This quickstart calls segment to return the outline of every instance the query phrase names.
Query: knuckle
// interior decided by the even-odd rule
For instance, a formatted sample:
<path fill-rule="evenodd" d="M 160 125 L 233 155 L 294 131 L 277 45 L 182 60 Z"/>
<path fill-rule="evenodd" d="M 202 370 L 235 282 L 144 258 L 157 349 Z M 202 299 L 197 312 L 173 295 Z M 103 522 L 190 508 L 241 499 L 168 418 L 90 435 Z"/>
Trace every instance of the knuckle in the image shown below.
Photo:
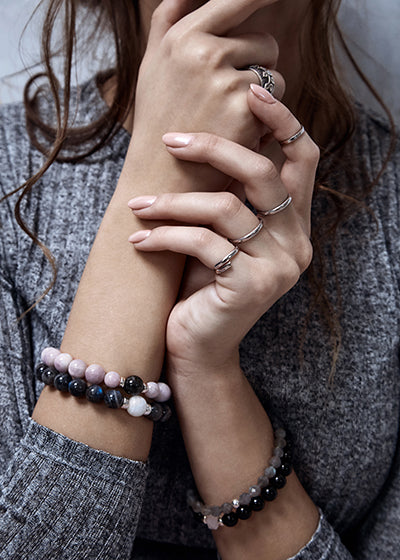
<path fill-rule="evenodd" d="M 230 219 L 234 219 L 241 210 L 242 208 L 242 204 L 238 197 L 231 193 L 225 192 L 227 193 L 222 193 L 218 196 L 215 211 L 216 209 L 217 214 L 222 214 L 230 218 Z"/>
<path fill-rule="evenodd" d="M 303 236 L 302 241 L 298 245 L 296 252 L 296 260 L 301 273 L 307 269 L 311 263 L 313 255 L 313 248 L 311 243 L 309 239 L 305 236 Z"/>
<path fill-rule="evenodd" d="M 205 249 L 209 247 L 212 241 L 212 235 L 211 231 L 206 228 L 200 227 L 198 227 L 196 233 L 196 238 L 197 236 L 196 242 L 201 249 Z"/>
<path fill-rule="evenodd" d="M 308 147 L 307 151 L 305 155 L 306 160 L 313 164 L 317 165 L 320 159 L 320 150 L 316 143 L 311 140 Z"/>
<path fill-rule="evenodd" d="M 279 177 L 278 171 L 273 163 L 269 159 L 265 158 L 258 158 L 255 162 L 253 168 L 253 178 L 261 183 L 267 183 L 276 181 Z"/>

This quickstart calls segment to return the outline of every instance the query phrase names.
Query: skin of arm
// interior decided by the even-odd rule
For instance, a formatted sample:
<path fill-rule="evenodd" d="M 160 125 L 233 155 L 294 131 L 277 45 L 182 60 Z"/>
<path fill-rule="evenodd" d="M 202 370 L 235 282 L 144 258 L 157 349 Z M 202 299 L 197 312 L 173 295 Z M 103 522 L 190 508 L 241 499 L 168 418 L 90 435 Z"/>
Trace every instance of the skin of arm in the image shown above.
<path fill-rule="evenodd" d="M 99 363 L 107 370 L 116 370 L 123 376 L 135 373 L 146 381 L 158 379 L 164 355 L 165 324 L 176 297 L 183 264 L 183 257 L 167 255 L 139 255 L 127 242 L 128 234 L 140 226 L 140 221 L 131 214 L 126 204 L 133 194 L 159 193 L 179 190 L 186 191 L 222 187 L 223 175 L 206 166 L 196 166 L 196 175 L 190 162 L 178 162 L 166 152 L 161 140 L 162 134 L 174 124 L 179 126 L 189 122 L 195 129 L 222 130 L 236 139 L 241 136 L 248 142 L 262 134 L 260 124 L 249 111 L 244 92 L 248 86 L 249 73 L 238 72 L 234 67 L 238 58 L 244 62 L 258 51 L 263 52 L 270 39 L 262 40 L 249 36 L 233 48 L 230 41 L 205 32 L 211 21 L 215 25 L 219 22 L 229 30 L 228 16 L 236 23 L 260 6 L 260 0 L 251 2 L 244 6 L 242 2 L 210 2 L 218 7 L 210 19 L 209 5 L 197 13 L 173 0 L 165 0 L 156 12 L 140 75 L 135 107 L 134 131 L 122 173 L 97 235 L 81 280 L 61 346 L 62 350 L 82 359 L 87 363 Z M 41 394 L 32 416 L 35 421 L 76 440 L 117 455 L 144 460 L 148 455 L 153 425 L 146 419 L 131 418 L 124 410 L 112 411 L 67 396 L 46 387 Z M 210 73 L 210 56 L 204 56 L 204 65 L 194 58 L 200 48 L 204 53 L 221 52 L 221 57 L 213 61 L 216 78 L 196 99 L 190 91 L 198 91 Z M 221 89 L 218 71 L 225 77 L 227 90 Z M 155 89 L 154 68 L 161 71 Z M 191 46 L 182 52 L 178 40 Z M 177 95 L 181 97 L 178 111 L 171 111 L 176 105 Z M 234 61 L 230 62 L 226 59 L 227 52 Z M 225 127 L 228 120 L 232 129 Z"/>
<path fill-rule="evenodd" d="M 164 136 L 168 150 L 180 159 L 209 162 L 242 183 L 247 198 L 254 208 L 272 208 L 290 194 L 294 202 L 285 211 L 264 219 L 264 226 L 256 237 L 242 245 L 229 270 L 219 277 L 212 272 L 215 257 L 229 252 L 229 241 L 253 229 L 258 222 L 252 212 L 233 195 L 226 193 L 196 193 L 159 196 L 149 207 L 140 198 L 129 203 L 135 214 L 147 219 L 168 218 L 195 225 L 183 229 L 165 226 L 152 230 L 145 240 L 133 242 L 139 251 L 157 251 L 166 249 L 190 254 L 212 271 L 201 283 L 196 282 L 197 272 L 187 279 L 179 301 L 170 314 L 167 327 L 167 358 L 168 374 L 192 471 L 201 497 L 207 505 L 220 505 L 237 497 L 257 481 L 272 455 L 273 431 L 267 414 L 239 367 L 238 345 L 246 333 L 262 314 L 293 286 L 310 262 L 312 252 L 309 240 L 311 200 L 319 151 L 308 135 L 281 149 L 285 160 L 279 172 L 271 160 L 226 140 L 205 134 L 188 134 L 186 145 L 182 144 L 182 133 Z M 243 559 L 283 560 L 294 555 L 310 540 L 318 525 L 319 513 L 293 472 L 275 501 L 233 528 L 222 527 L 213 534 L 222 559 L 236 560 Z M 248 99 L 251 109 L 267 125 L 278 142 L 288 138 L 299 129 L 299 123 L 286 107 L 255 85 L 249 93 Z M 197 226 L 198 222 L 210 226 L 209 230 Z"/>

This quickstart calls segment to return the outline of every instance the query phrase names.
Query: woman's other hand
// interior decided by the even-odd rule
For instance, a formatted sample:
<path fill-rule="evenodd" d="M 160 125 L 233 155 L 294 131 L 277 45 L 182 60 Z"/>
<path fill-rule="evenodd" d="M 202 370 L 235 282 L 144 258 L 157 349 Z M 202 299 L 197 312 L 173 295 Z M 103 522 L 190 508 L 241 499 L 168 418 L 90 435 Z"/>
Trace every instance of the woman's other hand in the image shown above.
<path fill-rule="evenodd" d="M 134 234 L 130 239 L 140 251 L 171 251 L 195 257 L 202 265 L 202 271 L 195 267 L 195 274 L 186 278 L 186 290 L 170 314 L 167 329 L 167 346 L 169 363 L 174 371 L 189 373 L 192 365 L 197 372 L 201 363 L 203 371 L 226 370 L 229 363 L 237 362 L 237 348 L 242 338 L 263 313 L 294 285 L 311 260 L 312 250 L 309 239 L 310 229 L 310 209 L 319 149 L 306 133 L 294 142 L 281 147 L 285 160 L 280 169 L 269 159 L 222 137 L 204 133 L 175 134 L 163 137 L 169 152 L 179 159 L 207 163 L 232 178 L 241 185 L 249 202 L 258 210 L 267 210 L 279 206 L 289 195 L 293 202 L 281 212 L 263 218 L 263 227 L 255 237 L 239 245 L 240 251 L 232 259 L 232 268 L 220 275 L 215 274 L 214 265 L 233 250 L 235 245 L 228 239 L 237 239 L 254 230 L 260 221 L 247 206 L 233 193 L 205 193 L 167 194 L 156 197 L 141 197 L 130 202 L 130 206 L 139 218 L 153 220 L 173 220 L 182 224 L 163 226 Z M 284 105 L 256 85 L 248 94 L 249 105 L 253 112 L 270 131 L 274 139 L 280 142 L 294 135 L 300 128 L 300 124 Z"/>
<path fill-rule="evenodd" d="M 146 51 L 140 69 L 135 100 L 135 110 L 131 151 L 136 176 L 142 170 L 149 183 L 169 180 L 169 166 L 176 167 L 176 161 L 171 163 L 161 143 L 162 134 L 173 130 L 214 133 L 254 149 L 266 130 L 249 110 L 245 95 L 249 84 L 258 80 L 252 71 L 242 71 L 247 65 L 258 64 L 271 69 L 276 67 L 278 56 L 278 46 L 274 38 L 260 28 L 240 33 L 240 24 L 260 8 L 277 0 L 211 0 L 195 10 L 193 0 L 164 0 L 153 13 Z M 275 95 L 281 98 L 285 87 L 283 78 L 274 70 L 276 86 Z M 199 180 L 205 166 L 196 166 L 197 181 L 203 186 L 204 181 Z M 183 180 L 179 190 L 190 190 L 190 186 L 185 189 Z M 179 164 L 179 168 L 186 167 L 193 170 L 193 166 Z M 211 181 L 209 172 L 206 178 L 208 188 Z M 215 170 L 211 177 L 221 177 Z M 167 175 L 159 173 L 165 168 Z"/>

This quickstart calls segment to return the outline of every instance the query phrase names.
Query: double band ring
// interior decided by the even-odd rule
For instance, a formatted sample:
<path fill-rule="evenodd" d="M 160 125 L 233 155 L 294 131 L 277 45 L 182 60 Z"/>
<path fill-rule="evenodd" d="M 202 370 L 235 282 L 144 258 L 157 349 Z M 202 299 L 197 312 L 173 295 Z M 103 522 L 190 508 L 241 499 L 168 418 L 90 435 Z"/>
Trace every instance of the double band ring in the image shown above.
<path fill-rule="evenodd" d="M 245 69 L 251 71 L 256 74 L 259 80 L 260 86 L 266 90 L 273 95 L 275 88 L 275 81 L 271 71 L 262 66 L 258 65 L 250 65 Z"/>
<path fill-rule="evenodd" d="M 239 247 L 233 247 L 235 248 L 231 251 L 223 258 L 214 265 L 214 270 L 217 275 L 219 275 L 225 272 L 231 268 L 232 266 L 231 260 L 236 256 L 239 251 Z"/>
<path fill-rule="evenodd" d="M 284 140 L 279 142 L 280 145 L 287 145 L 292 143 L 299 139 L 305 132 L 305 130 L 304 126 L 301 126 L 299 130 L 294 134 L 290 137 Z"/>
<path fill-rule="evenodd" d="M 257 217 L 264 217 L 276 214 L 284 210 L 290 205 L 292 201 L 292 198 L 289 194 L 284 201 L 282 203 L 275 207 L 271 209 L 267 210 L 257 210 Z"/>
<path fill-rule="evenodd" d="M 236 239 L 228 239 L 229 242 L 237 246 L 243 243 L 252 239 L 260 232 L 264 225 L 262 220 L 259 216 L 259 224 L 252 230 L 248 233 L 241 237 Z"/>

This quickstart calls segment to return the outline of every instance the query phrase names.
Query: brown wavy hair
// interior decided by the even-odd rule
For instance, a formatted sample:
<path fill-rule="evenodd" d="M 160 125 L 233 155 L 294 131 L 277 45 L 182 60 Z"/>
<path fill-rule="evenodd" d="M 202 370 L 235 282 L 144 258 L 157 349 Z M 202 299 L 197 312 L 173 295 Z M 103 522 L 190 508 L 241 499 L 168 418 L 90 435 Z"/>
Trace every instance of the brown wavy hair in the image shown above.
<path fill-rule="evenodd" d="M 120 128 L 133 105 L 136 80 L 144 46 L 140 33 L 140 14 L 138 0 L 47 0 L 48 4 L 42 30 L 42 55 L 44 71 L 32 77 L 25 86 L 24 95 L 27 129 L 33 145 L 48 157 L 39 172 L 9 194 L 20 193 L 15 206 L 15 217 L 20 227 L 45 254 L 53 270 L 53 281 L 39 298 L 25 313 L 31 310 L 51 289 L 56 279 L 57 271 L 55 259 L 49 250 L 28 227 L 21 214 L 21 203 L 54 161 L 78 162 L 103 147 Z M 334 371 L 341 339 L 339 313 L 334 307 L 325 290 L 326 276 L 322 248 L 329 240 L 334 257 L 335 235 L 340 225 L 347 216 L 361 207 L 362 202 L 379 180 L 386 163 L 377 177 L 370 177 L 362 193 L 339 192 L 329 187 L 329 175 L 342 156 L 352 137 L 356 124 L 353 101 L 343 86 L 335 70 L 333 42 L 337 37 L 357 72 L 387 113 L 394 131 L 393 122 L 389 112 L 352 57 L 338 28 L 336 18 L 341 0 L 310 0 L 308 24 L 303 30 L 300 43 L 307 79 L 302 88 L 296 113 L 307 129 L 320 145 L 323 174 L 318 175 L 315 185 L 315 193 L 329 197 L 331 210 L 325 221 L 314 228 L 312 237 L 315 256 L 308 272 L 314 296 L 309 315 L 318 307 L 330 332 L 333 352 L 332 367 Z M 74 56 L 79 58 L 79 48 L 99 40 L 106 31 L 113 39 L 115 54 L 114 64 L 97 75 L 98 86 L 104 85 L 112 76 L 116 87 L 112 103 L 98 119 L 83 127 L 71 127 L 71 94 Z M 63 20 L 63 38 L 57 54 L 63 55 L 63 82 L 59 83 L 53 65 L 53 38 L 56 21 Z M 50 89 L 55 104 L 56 125 L 45 121 L 39 111 L 39 99 L 44 88 Z M 327 147 L 318 142 L 317 126 L 322 115 L 330 131 L 331 141 Z M 84 20 L 84 43 L 78 43 L 82 32 L 79 23 Z M 336 287 L 340 296 L 340 286 Z M 90 19 L 92 27 L 87 26 Z M 38 5 L 47 3 L 43 0 Z"/>

